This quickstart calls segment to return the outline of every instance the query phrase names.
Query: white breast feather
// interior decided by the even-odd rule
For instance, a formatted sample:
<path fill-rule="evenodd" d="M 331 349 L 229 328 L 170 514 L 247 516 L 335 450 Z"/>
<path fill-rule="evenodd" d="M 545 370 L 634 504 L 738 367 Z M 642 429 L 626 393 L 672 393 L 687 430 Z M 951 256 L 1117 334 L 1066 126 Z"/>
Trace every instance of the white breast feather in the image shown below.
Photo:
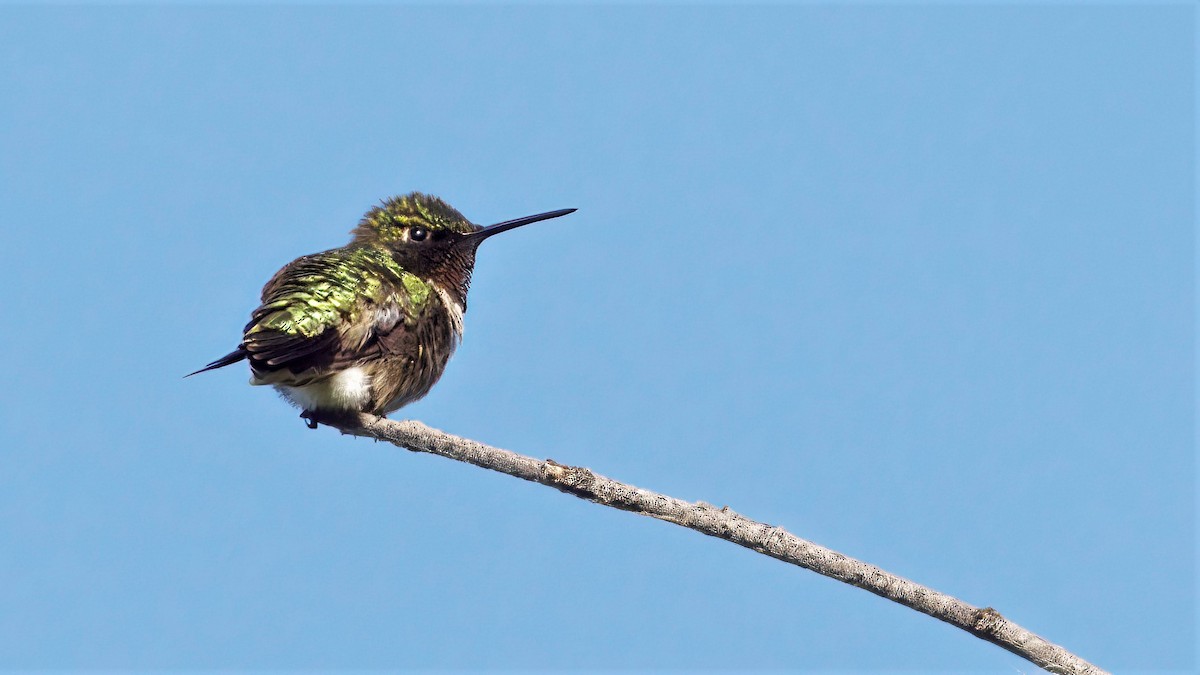
<path fill-rule="evenodd" d="M 333 410 L 362 411 L 371 399 L 370 378 L 360 367 L 353 367 L 342 371 L 326 379 L 301 386 L 276 385 L 276 389 L 291 402 L 305 410 Z"/>

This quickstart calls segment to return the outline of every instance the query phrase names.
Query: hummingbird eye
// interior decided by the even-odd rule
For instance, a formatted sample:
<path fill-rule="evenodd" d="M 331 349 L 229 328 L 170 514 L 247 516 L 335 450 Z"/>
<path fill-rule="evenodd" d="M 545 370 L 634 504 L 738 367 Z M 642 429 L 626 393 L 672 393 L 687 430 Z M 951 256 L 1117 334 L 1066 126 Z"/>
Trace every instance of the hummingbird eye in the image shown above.
<path fill-rule="evenodd" d="M 416 225 L 409 230 L 409 238 L 410 240 L 419 242 L 425 240 L 428 235 L 428 231 L 424 228 Z"/>

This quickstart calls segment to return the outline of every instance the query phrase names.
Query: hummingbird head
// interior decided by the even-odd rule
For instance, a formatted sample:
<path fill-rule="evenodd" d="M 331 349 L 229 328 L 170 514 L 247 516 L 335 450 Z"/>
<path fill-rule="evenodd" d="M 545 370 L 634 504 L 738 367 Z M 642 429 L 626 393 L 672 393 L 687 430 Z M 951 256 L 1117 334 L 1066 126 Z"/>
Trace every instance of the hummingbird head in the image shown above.
<path fill-rule="evenodd" d="M 456 299 L 464 306 L 478 247 L 487 237 L 530 223 L 566 215 L 576 209 L 564 209 L 511 220 L 485 227 L 473 224 L 454 208 L 436 196 L 416 192 L 390 198 L 367 212 L 353 232 L 354 242 L 385 247 L 405 270 L 442 285 L 456 295 Z"/>

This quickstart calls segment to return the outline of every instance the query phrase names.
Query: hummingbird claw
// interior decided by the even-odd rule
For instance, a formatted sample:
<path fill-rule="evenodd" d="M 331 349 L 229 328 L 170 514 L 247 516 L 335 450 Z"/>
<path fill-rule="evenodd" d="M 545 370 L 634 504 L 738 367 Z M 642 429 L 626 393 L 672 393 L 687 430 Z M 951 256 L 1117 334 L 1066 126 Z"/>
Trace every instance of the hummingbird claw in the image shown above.
<path fill-rule="evenodd" d="M 299 415 L 305 422 L 306 426 L 310 429 L 318 429 L 318 423 L 313 414 L 309 411 L 306 410 Z"/>

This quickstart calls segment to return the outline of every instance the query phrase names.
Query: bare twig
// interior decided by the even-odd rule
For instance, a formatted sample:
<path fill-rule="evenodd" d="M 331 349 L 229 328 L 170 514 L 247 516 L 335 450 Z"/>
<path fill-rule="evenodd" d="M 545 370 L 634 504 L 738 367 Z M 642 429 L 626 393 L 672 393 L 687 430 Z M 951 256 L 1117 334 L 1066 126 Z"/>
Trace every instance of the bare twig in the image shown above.
<path fill-rule="evenodd" d="M 671 522 L 742 546 L 866 590 L 943 621 L 1000 646 L 1050 672 L 1093 675 L 1107 672 L 1012 622 L 990 607 L 982 609 L 793 535 L 782 528 L 751 520 L 725 507 L 720 509 L 704 502 L 691 503 L 612 480 L 584 468 L 543 461 L 441 432 L 415 421 L 397 422 L 365 414 L 343 418 L 317 419 L 348 434 L 376 438 L 413 451 L 431 453 L 549 486 L 589 501 Z"/>

